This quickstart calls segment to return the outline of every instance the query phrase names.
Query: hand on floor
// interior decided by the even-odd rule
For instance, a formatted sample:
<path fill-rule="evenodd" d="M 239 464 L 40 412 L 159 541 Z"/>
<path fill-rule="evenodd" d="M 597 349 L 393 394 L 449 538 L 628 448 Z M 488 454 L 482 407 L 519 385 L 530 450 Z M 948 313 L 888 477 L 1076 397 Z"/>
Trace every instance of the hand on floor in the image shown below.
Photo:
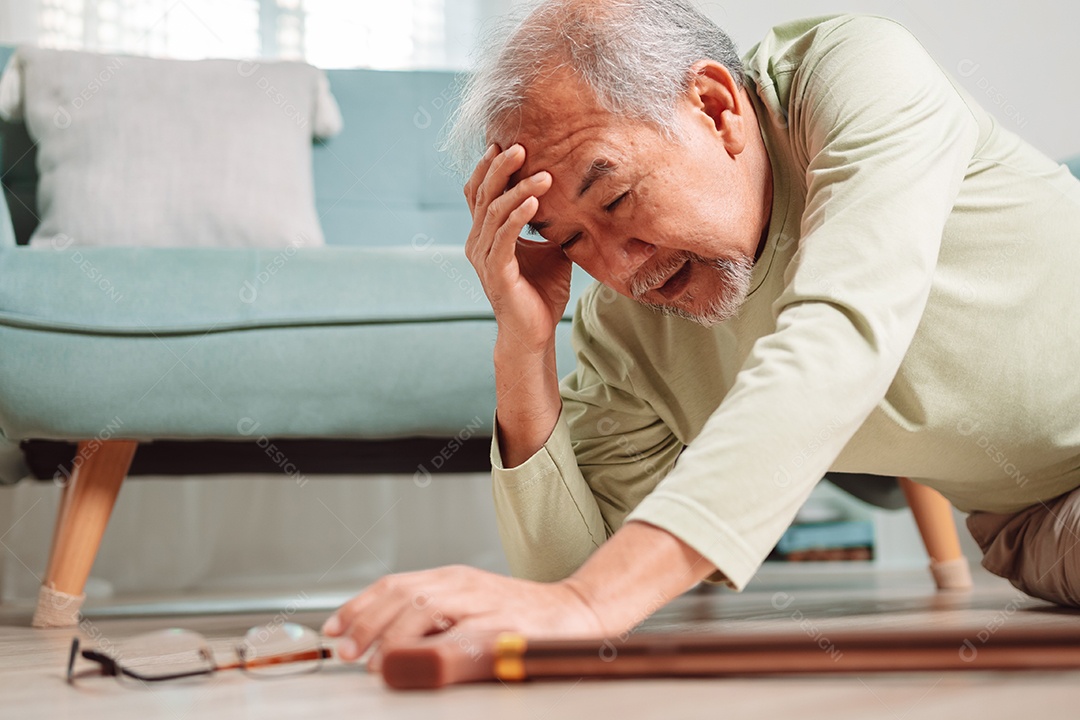
<path fill-rule="evenodd" d="M 343 637 L 338 646 L 338 656 L 345 661 L 357 660 L 374 642 L 380 645 L 369 662 L 368 670 L 379 671 L 383 651 L 395 645 L 409 643 L 425 636 L 444 633 L 448 636 L 481 637 L 504 631 L 519 632 L 532 638 L 603 637 L 604 631 L 598 616 L 569 580 L 553 583 L 542 583 L 516 579 L 461 565 L 385 576 L 341 607 L 323 626 L 323 632 L 331 637 Z"/>

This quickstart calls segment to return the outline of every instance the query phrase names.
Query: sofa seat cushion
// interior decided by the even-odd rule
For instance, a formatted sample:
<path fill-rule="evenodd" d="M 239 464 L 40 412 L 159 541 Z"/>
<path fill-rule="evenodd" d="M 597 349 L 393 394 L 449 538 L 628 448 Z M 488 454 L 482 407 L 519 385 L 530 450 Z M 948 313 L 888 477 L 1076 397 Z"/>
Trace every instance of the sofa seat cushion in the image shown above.
<path fill-rule="evenodd" d="M 170 248 L 16 248 L 0 253 L 0 322 L 29 328 L 143 336 L 192 333 L 268 327 L 350 323 L 411 322 L 493 318 L 492 312 L 479 282 L 460 247 L 431 246 L 423 249 L 338 247 L 274 250 Z"/>
<path fill-rule="evenodd" d="M 0 435 L 8 440 L 120 438 L 172 439 L 453 437 L 480 422 L 489 428 L 495 405 L 492 356 L 496 327 L 488 302 L 460 247 L 432 247 L 420 249 L 327 248 L 297 252 L 274 265 L 280 253 L 255 250 L 70 248 L 63 251 L 20 247 L 0 252 L 0 364 Z M 568 340 L 571 303 L 558 340 L 560 372 L 570 371 L 574 362 Z"/>

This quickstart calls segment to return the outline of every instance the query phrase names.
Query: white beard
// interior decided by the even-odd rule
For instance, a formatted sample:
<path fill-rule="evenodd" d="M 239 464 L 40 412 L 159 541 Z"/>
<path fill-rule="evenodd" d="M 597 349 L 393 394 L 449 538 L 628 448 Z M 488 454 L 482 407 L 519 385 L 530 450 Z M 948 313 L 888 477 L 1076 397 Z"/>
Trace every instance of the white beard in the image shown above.
<path fill-rule="evenodd" d="M 638 302 L 658 310 L 667 315 L 682 317 L 707 327 L 711 327 L 735 316 L 748 295 L 753 272 L 753 261 L 746 257 L 710 259 L 687 251 L 682 251 L 671 257 L 669 262 L 645 275 L 633 279 L 630 285 L 631 293 Z M 649 302 L 642 299 L 650 287 L 687 261 L 692 262 L 697 269 L 719 275 L 720 291 L 713 297 L 704 299 L 703 307 L 691 310 L 697 299 L 688 291 L 679 298 L 678 305 L 671 305 Z"/>

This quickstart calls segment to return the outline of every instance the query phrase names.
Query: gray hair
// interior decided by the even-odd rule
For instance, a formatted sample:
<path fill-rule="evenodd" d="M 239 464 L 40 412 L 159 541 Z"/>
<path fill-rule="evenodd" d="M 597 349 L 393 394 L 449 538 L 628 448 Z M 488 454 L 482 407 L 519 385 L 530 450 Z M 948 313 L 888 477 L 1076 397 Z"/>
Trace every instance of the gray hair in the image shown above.
<path fill-rule="evenodd" d="M 532 9 L 523 19 L 508 19 L 510 26 L 498 27 L 488 34 L 487 50 L 479 59 L 475 70 L 465 84 L 445 144 L 458 170 L 465 171 L 485 149 L 487 132 L 520 110 L 535 82 L 567 69 L 593 90 L 601 107 L 615 114 L 651 124 L 669 138 L 679 137 L 676 115 L 677 101 L 690 85 L 692 65 L 705 58 L 723 64 L 740 85 L 746 85 L 742 63 L 732 39 L 686 0 L 546 0 Z"/>

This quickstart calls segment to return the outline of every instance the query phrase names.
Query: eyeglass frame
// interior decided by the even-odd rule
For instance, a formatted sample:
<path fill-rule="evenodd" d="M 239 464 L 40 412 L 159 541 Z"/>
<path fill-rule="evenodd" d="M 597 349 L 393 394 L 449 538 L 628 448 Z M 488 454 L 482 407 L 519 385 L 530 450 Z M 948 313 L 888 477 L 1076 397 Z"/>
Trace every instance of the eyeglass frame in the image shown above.
<path fill-rule="evenodd" d="M 89 673 L 76 675 L 73 670 L 78 657 L 97 663 L 99 667 L 99 675 L 107 677 L 116 677 L 121 680 L 124 676 L 143 682 L 158 682 L 206 676 L 220 671 L 238 669 L 248 670 L 252 667 L 266 666 L 311 660 L 321 661 L 333 657 L 332 651 L 320 643 L 317 648 L 252 660 L 246 659 L 247 652 L 242 642 L 233 647 L 240 661 L 235 663 L 219 665 L 214 658 L 214 653 L 205 643 L 205 638 L 200 633 L 195 633 L 204 643 L 199 649 L 199 654 L 209 664 L 209 668 L 151 677 L 143 675 L 125 666 L 119 661 L 106 653 L 90 648 L 80 650 L 81 642 L 79 636 L 73 636 L 67 668 L 67 683 L 74 685 L 76 678 L 90 675 Z"/>

